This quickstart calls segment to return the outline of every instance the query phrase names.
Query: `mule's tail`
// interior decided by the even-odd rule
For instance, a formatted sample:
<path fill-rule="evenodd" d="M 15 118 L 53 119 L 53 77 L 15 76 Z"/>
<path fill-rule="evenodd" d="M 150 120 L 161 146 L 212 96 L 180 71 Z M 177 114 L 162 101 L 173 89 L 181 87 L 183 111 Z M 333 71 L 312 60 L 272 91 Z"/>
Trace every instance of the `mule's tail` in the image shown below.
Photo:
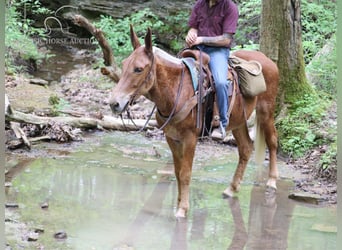
<path fill-rule="evenodd" d="M 255 161 L 257 165 L 262 165 L 265 159 L 266 149 L 265 136 L 264 132 L 261 128 L 260 123 L 260 118 L 259 120 L 258 115 L 256 112 L 255 126 L 254 124 L 255 132 L 255 139 L 254 143 L 255 151 Z"/>

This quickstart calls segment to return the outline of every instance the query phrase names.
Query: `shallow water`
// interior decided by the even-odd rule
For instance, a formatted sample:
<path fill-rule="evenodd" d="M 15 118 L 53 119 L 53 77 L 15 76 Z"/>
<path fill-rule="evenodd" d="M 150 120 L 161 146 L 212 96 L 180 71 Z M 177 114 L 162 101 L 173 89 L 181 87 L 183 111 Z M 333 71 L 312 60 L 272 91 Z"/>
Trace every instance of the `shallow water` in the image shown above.
<path fill-rule="evenodd" d="M 72 46 L 60 45 L 56 44 L 52 46 L 47 46 L 49 51 L 49 58 L 45 59 L 40 65 L 37 71 L 33 72 L 33 76 L 39 78 L 46 80 L 51 83 L 52 81 L 56 84 L 62 80 L 60 79 L 72 70 L 77 68 L 83 65 L 88 65 L 94 62 L 94 55 L 93 57 L 94 46 L 88 45 L 76 44 Z"/>
<path fill-rule="evenodd" d="M 220 195 L 232 177 L 237 160 L 236 149 L 228 146 L 207 142 L 200 143 L 196 152 L 190 198 L 190 210 L 187 219 L 176 220 L 174 216 L 177 196 L 176 182 L 172 170 L 171 154 L 165 142 L 154 139 L 149 139 L 140 134 L 118 132 L 98 133 L 79 144 L 64 145 L 62 149 L 51 148 L 51 144 L 36 145 L 37 150 L 49 152 L 49 156 L 35 158 L 20 165 L 12 181 L 12 187 L 7 189 L 7 202 L 18 202 L 21 220 L 27 222 L 30 228 L 45 228 L 36 243 L 20 243 L 28 249 L 39 243 L 47 249 L 173 249 L 177 250 L 196 249 L 273 249 L 308 249 L 313 250 L 336 249 L 336 207 L 320 207 L 296 202 L 287 198 L 293 184 L 289 178 L 280 178 L 276 195 L 267 196 L 264 185 L 266 165 L 258 168 L 251 162 L 248 167 L 241 190 L 236 198 L 224 199 Z M 5 236 L 12 246 L 20 245 L 8 228 Z M 64 230 L 69 237 L 64 240 L 55 240 L 53 234 L 60 230 Z M 279 162 L 281 176 L 291 177 L 287 171 L 285 163 Z M 39 205 L 44 202 L 49 204 L 48 209 L 42 209 Z M 13 160 L 16 156 L 8 156 Z"/>

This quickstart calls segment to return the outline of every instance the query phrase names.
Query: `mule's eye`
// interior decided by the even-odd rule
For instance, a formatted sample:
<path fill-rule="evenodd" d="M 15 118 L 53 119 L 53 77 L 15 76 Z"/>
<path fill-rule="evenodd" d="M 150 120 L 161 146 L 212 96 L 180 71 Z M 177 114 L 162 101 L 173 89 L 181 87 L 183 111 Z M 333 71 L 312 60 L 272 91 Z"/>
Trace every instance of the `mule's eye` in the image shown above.
<path fill-rule="evenodd" d="M 144 69 L 140 67 L 136 67 L 135 69 L 134 67 L 134 73 L 141 73 L 143 70 Z"/>

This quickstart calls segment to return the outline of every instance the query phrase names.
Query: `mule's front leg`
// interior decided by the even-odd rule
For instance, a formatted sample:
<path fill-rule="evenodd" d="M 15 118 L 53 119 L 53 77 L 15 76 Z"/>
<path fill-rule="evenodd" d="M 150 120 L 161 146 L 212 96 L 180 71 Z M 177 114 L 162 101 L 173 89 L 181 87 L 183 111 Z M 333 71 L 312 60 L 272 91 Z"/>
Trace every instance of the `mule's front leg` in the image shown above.
<path fill-rule="evenodd" d="M 187 212 L 189 208 L 189 193 L 192 170 L 192 166 L 195 150 L 197 140 L 195 135 L 191 135 L 190 133 L 184 137 L 180 140 L 175 140 L 169 137 L 166 137 L 173 156 L 174 165 L 178 188 L 178 206 L 177 211 L 175 217 L 185 217 Z"/>
<path fill-rule="evenodd" d="M 235 173 L 232 181 L 230 185 L 223 192 L 223 196 L 226 197 L 231 197 L 235 194 L 234 193 L 238 192 L 240 188 L 240 184 L 243 178 L 246 167 L 247 164 L 250 158 L 253 148 L 253 143 L 249 136 L 248 131 L 247 125 L 243 125 L 243 126 L 239 128 L 232 131 L 237 143 L 239 155 L 239 162 L 235 171 Z"/>

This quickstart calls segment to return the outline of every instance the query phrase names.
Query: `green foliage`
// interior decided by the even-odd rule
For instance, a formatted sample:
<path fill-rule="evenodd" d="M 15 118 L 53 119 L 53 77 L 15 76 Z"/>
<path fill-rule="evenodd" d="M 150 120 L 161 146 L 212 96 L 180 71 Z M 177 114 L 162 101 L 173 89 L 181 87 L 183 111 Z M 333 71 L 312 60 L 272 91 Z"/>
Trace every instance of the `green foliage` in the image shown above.
<path fill-rule="evenodd" d="M 236 45 L 240 48 L 246 49 L 250 49 L 254 50 L 259 48 L 259 30 L 260 26 L 261 4 L 261 0 L 243 0 L 238 2 L 239 13 L 239 17 L 238 28 L 234 37 Z"/>
<path fill-rule="evenodd" d="M 164 24 L 158 32 L 158 37 L 163 38 L 157 41 L 165 47 L 169 49 L 175 54 L 185 47 L 185 38 L 188 31 L 188 26 L 189 10 L 182 10 L 184 11 L 179 11 L 175 13 L 171 13 L 168 17 L 160 17 L 163 21 Z"/>
<path fill-rule="evenodd" d="M 51 95 L 49 98 L 49 104 L 53 106 L 52 110 L 52 114 L 55 116 L 58 116 L 60 111 L 69 107 L 70 106 L 69 102 L 64 99 L 59 97 L 56 95 Z"/>
<path fill-rule="evenodd" d="M 326 51 L 322 51 L 321 55 L 313 58 L 313 59 L 306 68 L 306 72 L 311 76 L 311 80 L 314 85 L 319 89 L 330 95 L 335 101 L 337 97 L 337 65 L 336 42 L 336 36 L 334 35 L 327 43 L 327 47 Z"/>
<path fill-rule="evenodd" d="M 283 151 L 293 157 L 298 157 L 303 156 L 305 152 L 314 147 L 323 143 L 322 139 L 319 135 L 319 124 L 325 114 L 325 110 L 327 109 L 329 102 L 320 98 L 316 95 L 305 95 L 302 99 L 295 101 L 288 110 L 287 115 L 276 123 L 279 135 L 279 143 L 282 150 Z"/>
<path fill-rule="evenodd" d="M 307 65 L 316 53 L 321 49 L 329 38 L 336 32 L 337 24 L 337 10 L 335 1 L 327 0 L 302 0 L 301 5 L 302 42 L 305 62 Z M 253 49 L 258 48 L 260 33 L 259 35 L 261 8 L 262 0 L 238 0 L 238 6 L 240 15 L 239 20 L 238 29 L 235 35 L 235 41 L 239 48 Z"/>
<path fill-rule="evenodd" d="M 324 118 L 324 113 L 330 109 L 331 101 L 335 103 L 337 96 L 337 86 L 336 39 L 333 37 L 328 43 L 329 48 L 322 56 L 317 57 L 307 66 L 306 71 L 311 76 L 311 80 L 316 87 L 316 92 L 321 96 L 317 97 L 304 96 L 304 98 L 296 101 L 291 105 L 288 116 L 278 123 L 277 127 L 279 135 L 279 142 L 282 150 L 286 153 L 296 157 L 302 156 L 307 151 L 319 145 L 330 145 L 328 150 L 322 157 L 320 165 L 324 168 L 331 166 L 336 166 L 336 155 L 337 151 L 335 146 L 337 138 L 337 129 L 335 125 Z"/>
<path fill-rule="evenodd" d="M 330 144 L 329 148 L 328 149 L 322 156 L 320 162 L 320 167 L 324 170 L 325 170 L 332 165 L 338 166 L 337 165 L 337 141 L 333 142 L 335 143 Z"/>
<path fill-rule="evenodd" d="M 117 60 L 120 62 L 132 52 L 132 48 L 130 40 L 129 31 L 130 24 L 132 24 L 136 33 L 140 37 L 145 36 L 147 28 L 151 28 L 153 30 L 157 30 L 161 28 L 163 24 L 155 14 L 153 14 L 149 8 L 147 8 L 140 11 L 122 19 L 115 19 L 110 16 L 104 16 L 102 15 L 99 21 L 94 23 L 95 26 L 103 31 L 106 37 L 106 38 L 114 52 Z M 152 39 L 155 40 L 155 36 L 153 35 Z"/>
<path fill-rule="evenodd" d="M 328 39 L 336 32 L 337 26 L 337 13 L 336 2 L 329 0 L 311 1 L 305 0 L 307 1 L 302 1 L 301 7 L 302 21 L 302 37 L 304 53 L 304 56 L 306 64 L 310 62 L 313 57 L 325 44 Z"/>
<path fill-rule="evenodd" d="M 6 23 L 5 30 L 6 34 L 5 39 L 6 52 L 5 57 L 5 61 L 6 71 L 9 73 L 14 73 L 23 70 L 23 67 L 16 65 L 15 60 L 23 61 L 27 61 L 31 60 L 39 62 L 44 56 L 38 49 L 31 37 L 34 36 L 44 36 L 42 29 L 39 29 L 32 26 L 33 20 L 28 19 L 22 11 L 26 13 L 26 11 L 30 10 L 35 13 L 40 14 L 44 13 L 48 13 L 48 9 L 41 7 L 40 1 L 21 0 L 11 1 L 11 3 L 7 6 L 6 13 Z"/>

